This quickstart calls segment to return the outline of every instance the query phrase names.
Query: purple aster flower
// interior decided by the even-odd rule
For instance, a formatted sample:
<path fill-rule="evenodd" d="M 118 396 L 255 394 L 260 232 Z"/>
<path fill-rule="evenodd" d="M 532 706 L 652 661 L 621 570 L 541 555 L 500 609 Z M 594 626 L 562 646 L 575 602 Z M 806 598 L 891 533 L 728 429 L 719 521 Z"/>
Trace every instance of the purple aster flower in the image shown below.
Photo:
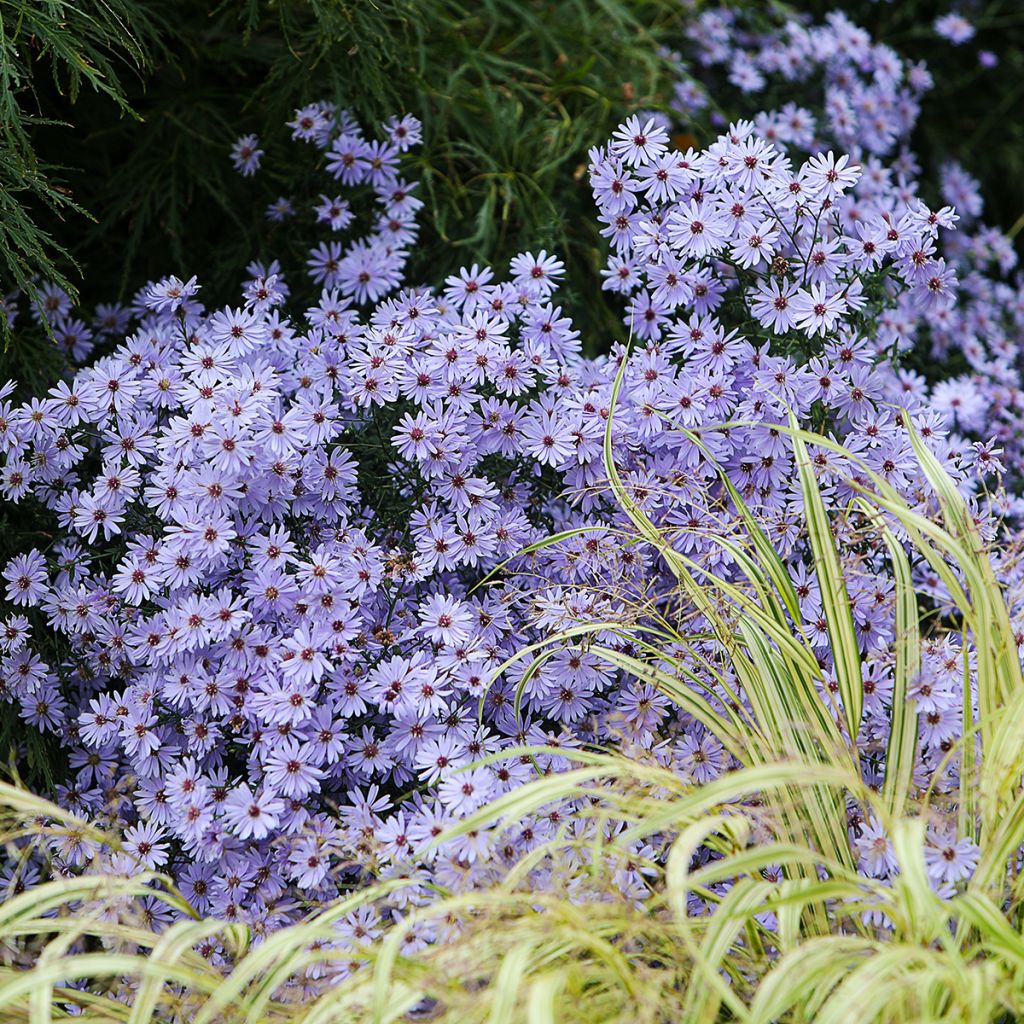
<path fill-rule="evenodd" d="M 316 766 L 316 756 L 315 751 L 310 744 L 301 744 L 289 737 L 282 740 L 270 753 L 264 765 L 266 784 L 279 795 L 288 798 L 303 798 L 313 791 L 323 775 L 322 770 Z"/>
<path fill-rule="evenodd" d="M 642 124 L 638 116 L 633 115 L 614 132 L 610 148 L 613 155 L 621 159 L 630 167 L 643 166 L 662 155 L 665 150 L 668 137 L 664 127 L 651 118 Z"/>
<path fill-rule="evenodd" d="M 797 285 L 783 280 L 775 279 L 758 285 L 750 310 L 763 327 L 769 328 L 776 334 L 784 334 L 794 327 L 796 312 L 793 308 L 793 303 L 799 292 Z"/>
<path fill-rule="evenodd" d="M 880 878 L 888 877 L 898 872 L 898 864 L 891 841 L 879 823 L 873 819 L 861 826 L 860 833 L 855 840 L 855 844 L 861 869 L 871 877 Z"/>
<path fill-rule="evenodd" d="M 980 855 L 980 851 L 977 845 L 971 838 L 967 837 L 958 840 L 953 832 L 933 832 L 928 835 L 924 850 L 925 862 L 932 885 L 952 884 L 970 878 L 976 868 Z"/>
<path fill-rule="evenodd" d="M 669 235 L 673 245 L 682 255 L 698 260 L 702 260 L 721 251 L 726 245 L 729 235 L 729 226 L 726 216 L 717 210 L 707 201 L 690 200 L 687 206 L 678 205 L 669 217 Z"/>
<path fill-rule="evenodd" d="M 829 294 L 824 283 L 812 284 L 806 289 L 800 287 L 789 302 L 789 307 L 793 320 L 793 327 L 804 330 L 811 336 L 824 335 L 836 328 L 847 308 L 845 300 L 840 293 Z"/>
<path fill-rule="evenodd" d="M 259 146 L 259 141 L 256 135 L 250 134 L 239 138 L 234 144 L 231 151 L 231 157 L 236 169 L 244 176 L 253 176 L 259 168 L 264 152 Z"/>
<path fill-rule="evenodd" d="M 354 216 L 347 200 L 340 197 L 329 198 L 325 195 L 320 195 L 320 201 L 314 208 L 318 221 L 327 223 L 333 231 L 342 231 L 350 225 Z"/>
<path fill-rule="evenodd" d="M 168 860 L 168 847 L 164 830 L 154 823 L 146 823 L 127 829 L 124 834 L 124 849 L 148 868 L 152 870 L 161 867 Z"/>
<path fill-rule="evenodd" d="M 146 306 L 157 313 L 167 310 L 173 312 L 182 307 L 199 289 L 196 276 L 192 276 L 186 283 L 174 276 L 170 276 L 152 285 L 147 291 L 145 300 Z"/>
<path fill-rule="evenodd" d="M 392 144 L 401 152 L 405 152 L 422 142 L 422 126 L 420 121 L 412 115 L 407 114 L 400 117 L 392 116 L 384 125 L 384 129 Z"/>
<path fill-rule="evenodd" d="M 241 784 L 229 791 L 223 806 L 225 820 L 232 832 L 241 839 L 261 839 L 270 834 L 277 826 L 285 805 L 278 797 L 264 789 L 257 790 L 255 795 L 247 785 Z"/>
<path fill-rule="evenodd" d="M 439 787 L 439 798 L 443 806 L 455 815 L 464 815 L 470 813 L 488 801 L 494 791 L 493 776 L 487 768 L 473 768 L 455 772 L 441 780 Z"/>
<path fill-rule="evenodd" d="M 469 638 L 473 618 L 471 612 L 457 599 L 441 594 L 435 594 L 421 605 L 419 615 L 421 630 L 426 637 L 436 643 L 447 645 L 463 642 Z"/>
<path fill-rule="evenodd" d="M 16 556 L 8 562 L 3 571 L 3 577 L 7 582 L 6 599 L 18 606 L 36 606 L 48 592 L 48 578 L 44 556 L 37 550 L 33 549 L 26 554 Z"/>
<path fill-rule="evenodd" d="M 933 24 L 935 30 L 937 34 L 955 45 L 961 45 L 975 36 L 976 29 L 966 18 L 955 12 L 951 12 L 937 18 Z"/>

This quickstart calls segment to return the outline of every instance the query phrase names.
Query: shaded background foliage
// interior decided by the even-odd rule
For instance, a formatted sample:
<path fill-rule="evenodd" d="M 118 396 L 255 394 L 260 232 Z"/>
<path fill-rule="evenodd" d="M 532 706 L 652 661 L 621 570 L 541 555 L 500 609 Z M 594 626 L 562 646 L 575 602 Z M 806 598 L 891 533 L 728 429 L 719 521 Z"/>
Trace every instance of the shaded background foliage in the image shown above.
<path fill-rule="evenodd" d="M 950 160 L 956 160 L 981 182 L 986 205 L 985 220 L 1013 235 L 1019 253 L 1023 252 L 1020 233 L 1024 225 L 1024 122 L 1019 113 L 1024 97 L 1024 6 L 1017 0 L 973 0 L 955 4 L 945 0 L 894 0 L 874 3 L 804 0 L 794 6 L 822 19 L 830 10 L 844 9 L 855 22 L 866 27 L 877 41 L 887 43 L 907 59 L 927 63 L 935 84 L 925 95 L 911 147 L 933 169 Z M 971 41 L 957 47 L 937 37 L 932 25 L 937 17 L 953 11 L 963 14 L 977 30 Z M 997 67 L 984 68 L 978 55 L 986 51 L 998 56 Z"/>
<path fill-rule="evenodd" d="M 138 24 L 127 8 L 85 33 L 63 3 L 1 0 L 8 57 L 24 86 L 15 101 L 30 120 L 23 130 L 47 179 L 33 195 L 33 222 L 45 225 L 49 236 L 2 238 L 14 284 L 23 285 L 33 271 L 80 287 L 84 305 L 128 295 L 150 277 L 200 270 L 206 303 L 233 299 L 239 268 L 263 251 L 280 255 L 280 241 L 259 214 L 277 195 L 301 192 L 311 168 L 297 161 L 284 124 L 298 105 L 329 98 L 370 125 L 403 110 L 420 116 L 425 129 L 418 170 L 430 212 L 413 275 L 452 270 L 471 260 L 501 261 L 530 246 L 556 248 L 578 268 L 578 288 L 588 294 L 598 284 L 598 238 L 582 168 L 588 147 L 601 141 L 628 110 L 653 102 L 670 77 L 670 66 L 658 49 L 680 26 L 684 11 L 669 0 L 451 2 L 447 0 L 359 0 L 230 0 L 217 6 L 198 0 L 159 0 L 141 5 Z M 234 138 L 255 131 L 266 149 L 265 171 L 249 182 L 238 177 L 226 156 Z M 50 31 L 65 43 L 49 55 L 59 69 L 56 78 L 42 75 L 33 57 Z M 103 74 L 86 78 L 92 89 L 67 89 L 61 79 L 80 65 L 100 66 Z M 61 7 L 69 16 L 62 31 L 35 13 Z M 96 215 L 88 221 L 76 206 Z"/>
<path fill-rule="evenodd" d="M 297 105 L 330 98 L 371 125 L 396 112 L 412 112 L 424 121 L 424 144 L 418 156 L 426 216 L 410 279 L 435 278 L 473 260 L 501 263 L 525 248 L 555 248 L 569 265 L 568 299 L 581 299 L 575 314 L 592 351 L 619 330 L 619 314 L 599 289 L 603 250 L 583 172 L 588 148 L 601 143 L 630 111 L 666 106 L 678 68 L 664 53 L 683 42 L 686 22 L 702 0 L 223 0 L 220 4 L 202 0 L 0 0 L 0 289 L 29 288 L 36 274 L 78 291 L 83 305 L 126 298 L 150 277 L 200 272 L 207 304 L 234 300 L 238 271 L 250 259 L 268 254 L 303 259 L 259 213 L 280 194 L 301 194 L 313 168 L 297 157 L 284 124 Z M 993 0 L 963 7 L 979 31 L 971 42 L 957 48 L 935 36 L 931 22 L 949 9 L 945 0 L 838 4 L 816 0 L 771 4 L 736 3 L 767 18 L 783 12 L 821 17 L 839 5 L 880 40 L 929 65 L 935 78 L 914 147 L 935 165 L 953 156 L 982 180 L 993 223 L 1018 230 L 1024 207 L 1024 125 L 1011 115 L 1024 90 L 1024 9 L 1014 0 Z M 59 365 L 25 326 L 0 359 L 0 371 L 23 380 L 56 372 Z M 266 149 L 265 170 L 251 180 L 238 177 L 226 156 L 234 138 L 254 131 Z M 998 68 L 982 68 L 977 52 L 988 47 L 1001 56 Z M 694 144 L 706 142 L 710 125 L 693 124 Z M 728 89 L 715 97 L 726 117 L 730 112 Z"/>

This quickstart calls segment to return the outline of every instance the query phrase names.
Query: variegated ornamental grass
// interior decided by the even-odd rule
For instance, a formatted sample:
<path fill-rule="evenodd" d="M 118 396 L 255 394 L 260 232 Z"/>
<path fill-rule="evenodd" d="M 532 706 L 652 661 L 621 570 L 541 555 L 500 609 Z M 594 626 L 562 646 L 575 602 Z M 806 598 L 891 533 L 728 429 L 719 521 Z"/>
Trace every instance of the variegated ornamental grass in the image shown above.
<path fill-rule="evenodd" d="M 3 945 L 36 945 L 34 967 L 0 971 L 0 1021 L 50 1021 L 74 1007 L 78 1020 L 105 1021 L 381 1022 L 404 1019 L 498 1022 L 814 1021 L 821 1022 L 1002 1021 L 1024 1015 L 1024 941 L 1020 929 L 1018 852 L 1024 841 L 1024 749 L 1017 738 L 1024 691 L 1013 632 L 989 558 L 965 501 L 910 428 L 916 452 L 942 506 L 942 526 L 913 510 L 884 480 L 870 474 L 859 505 L 890 551 L 899 625 L 893 723 L 885 783 L 877 792 L 864 783 L 857 754 L 859 716 L 851 697 L 859 668 L 833 537 L 807 451 L 833 442 L 790 425 L 818 576 L 835 599 L 825 603 L 843 708 L 828 709 L 818 694 L 820 668 L 806 635 L 786 570 L 736 492 L 731 492 L 748 529 L 744 545 L 723 537 L 751 587 L 714 575 L 682 556 L 623 489 L 611 453 L 609 420 L 605 448 L 607 477 L 637 532 L 632 542 L 656 545 L 682 590 L 712 624 L 749 697 L 751 713 L 727 713 L 685 686 L 687 660 L 705 658 L 698 638 L 675 633 L 667 617 L 649 636 L 635 635 L 636 658 L 595 643 L 590 650 L 662 688 L 716 734 L 743 767 L 698 786 L 646 758 L 578 751 L 573 770 L 540 779 L 499 798 L 458 823 L 457 834 L 523 817 L 575 797 L 594 826 L 586 841 L 565 837 L 534 850 L 492 889 L 452 896 L 410 913 L 354 954 L 333 945 L 335 923 L 353 909 L 393 895 L 401 880 L 355 893 L 258 942 L 245 926 L 188 918 L 159 933 L 146 927 L 141 900 L 157 898 L 185 909 L 169 880 L 145 871 L 133 878 L 83 876 L 46 883 L 8 901 L 0 912 Z M 970 880 L 947 899 L 936 893 L 925 869 L 924 844 L 932 793 L 919 794 L 912 785 L 916 710 L 906 694 L 919 667 L 919 623 L 907 552 L 926 559 L 947 585 L 965 642 L 976 642 L 979 712 L 958 797 L 960 828 L 980 844 L 980 861 Z M 113 838 L 16 787 L 3 787 L 12 840 L 41 830 L 74 830 L 100 844 Z M 886 830 L 898 869 L 888 881 L 858 873 L 846 815 L 851 800 Z M 650 840 L 651 897 L 625 899 L 612 876 L 637 839 Z M 294 980 L 342 962 L 355 962 L 346 976 L 314 990 Z M 231 956 L 231 967 L 214 967 L 198 950 L 215 938 Z M 410 934 L 426 925 L 435 941 L 410 955 L 404 951 Z M 551 865 L 549 886 L 536 890 L 530 881 L 542 861 Z M 525 676 L 547 653 L 534 649 L 521 652 Z"/>

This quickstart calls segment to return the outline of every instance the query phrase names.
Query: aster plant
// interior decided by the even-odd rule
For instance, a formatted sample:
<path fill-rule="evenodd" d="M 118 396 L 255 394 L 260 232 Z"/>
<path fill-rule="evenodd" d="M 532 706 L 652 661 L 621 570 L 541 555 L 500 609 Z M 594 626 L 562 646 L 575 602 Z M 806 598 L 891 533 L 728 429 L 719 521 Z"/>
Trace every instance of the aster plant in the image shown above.
<path fill-rule="evenodd" d="M 963 895 L 978 874 L 986 887 L 1002 877 L 996 854 L 979 852 L 997 830 L 1007 791 L 976 797 L 979 778 L 1000 778 L 1006 731 L 998 717 L 1015 705 L 1023 596 L 1015 541 L 985 549 L 1017 524 L 1021 396 L 1014 377 L 1023 306 L 1011 249 L 1000 234 L 980 225 L 980 199 L 970 177 L 953 166 L 942 176 L 940 203 L 919 196 L 911 153 L 902 150 L 928 77 L 837 15 L 812 28 L 793 22 L 753 41 L 720 11 L 698 22 L 707 65 L 728 64 L 736 87 L 753 92 L 768 74 L 800 80 L 810 99 L 727 124 L 705 149 L 673 146 L 668 114 L 641 111 L 588 157 L 598 221 L 609 244 L 604 287 L 622 306 L 622 339 L 588 359 L 560 292 L 566 261 L 547 250 L 520 253 L 506 269 L 472 264 L 435 283 L 406 281 L 421 204 L 411 157 L 423 127 L 408 114 L 369 130 L 331 102 L 299 108 L 289 122 L 296 144 L 309 145 L 324 168 L 316 199 L 303 208 L 286 196 L 266 212 L 283 232 L 318 225 L 300 242 L 305 275 L 285 260 L 250 265 L 236 304 L 208 310 L 200 278 L 182 273 L 149 283 L 128 307 L 107 309 L 94 329 L 56 285 L 12 308 L 12 315 L 46 319 L 81 369 L 42 397 L 0 404 L 0 495 L 36 514 L 38 537 L 4 566 L 3 698 L 34 729 L 58 738 L 67 757 L 62 806 L 123 835 L 125 855 L 148 870 L 165 870 L 197 914 L 245 925 L 257 938 L 372 882 L 394 885 L 383 904 L 345 921 L 360 942 L 382 921 L 419 920 L 442 891 L 471 896 L 513 867 L 540 861 L 549 842 L 591 841 L 573 777 L 519 803 L 524 783 L 561 773 L 594 746 L 616 745 L 656 764 L 689 791 L 792 757 L 822 774 L 820 786 L 771 783 L 764 836 L 806 845 L 874 893 L 899 886 L 901 801 L 924 799 L 930 814 L 917 837 L 926 849 L 928 901 Z M 11 842 L 7 884 L 30 887 L 48 874 L 121 875 L 104 843 L 82 829 Z M 627 866 L 615 875 L 614 890 L 628 902 L 644 901 L 665 861 L 641 830 L 612 821 Z M 687 117 L 709 103 L 698 81 L 681 68 L 676 114 Z M 230 155 L 242 175 L 262 173 L 259 140 L 243 136 Z M 448 935 L 437 921 L 405 929 L 402 949 L 414 952 Z M 940 381 L 911 369 L 915 358 L 969 367 Z M 187 911 L 173 901 L 151 911 L 156 929 Z M 516 867 L 539 890 L 549 871 Z"/>

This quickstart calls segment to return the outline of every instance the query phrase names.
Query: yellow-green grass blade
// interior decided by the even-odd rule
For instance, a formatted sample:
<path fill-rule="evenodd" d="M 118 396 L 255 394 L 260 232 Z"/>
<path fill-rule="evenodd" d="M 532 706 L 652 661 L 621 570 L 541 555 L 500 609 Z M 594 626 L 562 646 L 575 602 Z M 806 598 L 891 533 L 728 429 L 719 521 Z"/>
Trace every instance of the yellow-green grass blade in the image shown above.
<path fill-rule="evenodd" d="M 990 830 L 982 836 L 981 851 L 977 866 L 968 884 L 969 891 L 984 893 L 1000 891 L 1005 887 L 1007 864 L 1016 859 L 1018 850 L 1024 843 L 1024 793 L 1020 793 L 1009 808 L 1003 812 Z M 1016 887 L 1018 899 L 1024 894 L 1021 890 L 1022 875 Z"/>
<path fill-rule="evenodd" d="M 717 462 L 707 447 L 697 434 L 689 430 L 683 430 L 685 434 L 701 449 L 710 464 L 716 471 L 729 496 L 740 515 L 750 541 L 767 574 L 781 597 L 794 623 L 799 624 L 801 620 L 798 598 L 789 573 L 767 535 L 727 473 Z"/>
<path fill-rule="evenodd" d="M 208 972 L 204 974 L 176 965 L 157 964 L 146 957 L 106 952 L 98 953 L 86 952 L 60 958 L 52 962 L 38 965 L 29 970 L 0 975 L 0 1007 L 13 1007 L 42 986 L 49 990 L 77 979 L 85 980 L 157 977 L 162 980 L 166 978 L 198 993 L 211 990 L 218 980 Z"/>
<path fill-rule="evenodd" d="M 902 923 L 911 940 L 923 943 L 934 941 L 946 926 L 947 914 L 931 886 L 924 862 L 925 821 L 920 818 L 904 818 L 892 823 L 890 830 L 892 846 L 900 870 L 893 882 L 897 903 L 902 907 L 904 915 Z"/>
<path fill-rule="evenodd" d="M 977 942 L 987 954 L 1000 957 L 1014 970 L 1024 975 L 1024 936 L 1010 925 L 1001 909 L 985 896 L 975 892 L 968 891 L 954 898 L 951 909 L 952 914 L 973 928 L 978 937 Z"/>
<path fill-rule="evenodd" d="M 960 565 L 966 571 L 971 568 L 972 591 L 978 652 L 977 663 L 979 717 L 982 722 L 983 745 L 987 748 L 990 732 L 984 723 L 1024 685 L 1019 657 L 1005 602 L 978 527 L 959 489 L 909 422 L 908 433 L 922 470 L 934 489 L 947 523 L 952 526 L 955 536 L 968 547 L 971 557 L 969 563 Z"/>
<path fill-rule="evenodd" d="M 974 729 L 974 719 L 971 680 L 971 669 L 968 644 L 968 636 L 965 629 L 962 639 L 961 734 L 959 746 L 959 785 L 958 830 L 961 835 L 978 838 L 980 831 L 988 832 L 991 822 L 986 819 L 979 821 L 977 810 L 979 781 L 978 760 L 978 746 Z M 983 723 L 979 714 L 979 725 L 985 733 Z"/>
<path fill-rule="evenodd" d="M 950 993 L 954 978 L 948 961 L 935 952 L 910 945 L 887 944 L 859 963 L 851 964 L 852 968 L 817 1012 L 815 1018 L 817 1024 L 860 1024 L 864 1021 L 914 1021 L 963 1020 L 959 1015 L 950 1018 L 933 1016 L 935 994 L 932 990 L 934 985 Z M 987 999 L 974 1004 L 984 1014 L 983 1006 Z M 964 1006 L 963 999 L 957 999 L 960 1006 Z M 977 1019 L 990 1019 L 987 1014 Z"/>
<path fill-rule="evenodd" d="M 710 704 L 691 688 L 664 670 L 626 654 L 606 647 L 595 646 L 590 649 L 592 654 L 625 671 L 640 681 L 649 683 L 670 697 L 674 702 L 713 733 L 728 751 L 743 761 L 750 733 L 740 728 L 736 721 L 727 721 L 712 708 Z"/>
<path fill-rule="evenodd" d="M 528 967 L 531 957 L 531 946 L 521 943 L 505 955 L 495 979 L 488 1024 L 514 1024 L 514 1011 L 520 1000 Z"/>
<path fill-rule="evenodd" d="M 155 964 L 177 964 L 184 959 L 197 958 L 193 948 L 204 939 L 223 930 L 227 924 L 212 918 L 201 921 L 179 921 L 172 924 L 152 947 L 150 957 Z M 153 1019 L 167 980 L 163 977 L 155 974 L 145 977 L 133 1000 L 129 1024 L 142 1024 Z"/>
<path fill-rule="evenodd" d="M 834 724 L 812 686 L 810 694 L 802 693 L 801 681 L 782 672 L 773 651 L 756 631 L 741 623 L 753 661 L 753 671 L 742 676 L 746 692 L 761 690 L 758 697 L 773 750 L 782 755 L 798 758 L 813 772 L 820 763 L 843 767 L 856 779 L 856 764 L 844 749 Z M 815 788 L 805 793 L 805 800 L 784 803 L 781 809 L 788 818 L 792 809 L 798 809 L 797 818 L 802 819 L 818 849 L 830 857 L 845 863 L 852 863 L 847 834 L 846 802 L 844 794 L 828 788 Z M 793 723 L 787 699 L 790 695 L 805 706 L 806 717 Z M 739 663 L 738 671 L 744 671 Z"/>
<path fill-rule="evenodd" d="M 841 697 L 848 736 L 852 742 L 856 742 L 863 710 L 863 682 L 859 647 L 848 593 L 836 550 L 828 517 L 804 440 L 794 414 L 790 412 L 791 437 L 798 476 L 800 481 L 809 538 L 821 597 L 823 613 L 827 622 L 836 678 Z"/>
<path fill-rule="evenodd" d="M 335 922 L 354 910 L 400 887 L 403 883 L 399 880 L 382 883 L 333 902 L 327 911 L 319 913 L 306 922 L 278 930 L 248 952 L 222 981 L 215 994 L 204 1006 L 194 1020 L 194 1024 L 216 1024 L 218 1016 L 230 1006 L 240 1002 L 244 993 L 262 976 L 268 975 L 277 966 L 301 955 L 308 944 L 317 939 L 332 939 L 337 936 L 332 927 Z"/>
<path fill-rule="evenodd" d="M 875 525 L 888 549 L 895 587 L 895 624 L 892 710 L 890 718 L 890 733 L 887 745 L 885 775 L 882 794 L 886 809 L 891 817 L 901 817 L 911 790 L 917 750 L 918 720 L 916 705 L 907 695 L 910 684 L 919 676 L 921 669 L 921 642 L 919 612 L 908 559 L 901 544 L 879 515 L 864 502 L 863 509 L 875 517 Z"/>
<path fill-rule="evenodd" d="M 646 811 L 641 821 L 624 830 L 618 838 L 623 843 L 640 840 L 662 832 L 672 832 L 685 822 L 699 819 L 726 805 L 737 804 L 753 796 L 764 797 L 778 793 L 780 803 L 791 791 L 828 785 L 843 791 L 850 783 L 849 772 L 823 763 L 810 771 L 807 764 L 793 760 L 768 762 L 721 776 L 707 783 L 692 787 L 676 800 L 656 803 Z"/>
<path fill-rule="evenodd" d="M 993 824 L 1002 817 L 1019 791 L 1024 770 L 1024 745 L 1021 738 L 1022 724 L 1024 720 L 1024 688 L 1010 698 L 996 726 L 991 732 L 991 739 L 985 751 L 981 770 L 976 778 L 972 778 L 972 784 L 978 786 L 982 820 Z"/>
<path fill-rule="evenodd" d="M 754 914 L 764 909 L 766 899 L 772 888 L 768 882 L 747 877 L 736 881 L 704 927 L 700 943 L 693 942 L 691 954 L 699 975 L 691 977 L 683 1012 L 683 1020 L 711 1024 L 721 1019 L 722 1004 L 728 1007 L 730 1018 L 745 1022 L 750 1020 L 750 1014 L 745 1006 L 722 976 L 722 971 L 728 968 L 727 957 L 735 950 L 738 937 Z"/>
<path fill-rule="evenodd" d="M 557 1003 L 559 998 L 566 986 L 566 978 L 564 972 L 547 972 L 531 982 L 527 995 L 527 1009 L 526 1024 L 558 1024 Z"/>
<path fill-rule="evenodd" d="M 149 887 L 147 883 L 164 878 L 157 873 L 143 871 L 133 879 L 99 876 L 74 876 L 40 884 L 15 897 L 0 904 L 0 933 L 24 919 L 38 919 L 55 910 L 74 901 L 90 902 L 103 900 L 110 901 L 126 897 L 161 896 L 160 891 Z"/>
<path fill-rule="evenodd" d="M 776 1024 L 784 1020 L 807 1022 L 815 1021 L 815 1012 L 833 997 L 833 991 L 852 969 L 878 950 L 878 944 L 868 939 L 851 936 L 831 936 L 813 939 L 799 944 L 787 954 L 761 979 L 751 1006 L 751 1024 Z M 790 1016 L 788 1011 L 799 1006 L 803 1012 Z"/>
<path fill-rule="evenodd" d="M 667 902 L 674 916 L 674 921 L 691 959 L 704 981 L 706 988 L 702 989 L 691 979 L 687 995 L 687 1020 L 703 1020 L 707 1008 L 700 1010 L 694 1004 L 701 993 L 709 997 L 716 996 L 715 1005 L 727 1004 L 733 1016 L 743 1020 L 747 1011 L 719 972 L 720 965 L 711 950 L 711 957 L 706 957 L 704 941 L 710 937 L 705 930 L 701 943 L 694 937 L 694 925 L 688 911 L 688 894 L 694 889 L 690 883 L 690 864 L 699 847 L 714 833 L 721 833 L 730 843 L 740 846 L 746 841 L 750 830 L 749 822 L 744 817 L 719 815 L 698 821 L 684 829 L 673 843 L 666 866 L 665 885 Z M 707 928 L 708 922 L 704 919 L 700 923 L 702 931 Z M 721 912 L 721 904 L 716 913 Z"/>

